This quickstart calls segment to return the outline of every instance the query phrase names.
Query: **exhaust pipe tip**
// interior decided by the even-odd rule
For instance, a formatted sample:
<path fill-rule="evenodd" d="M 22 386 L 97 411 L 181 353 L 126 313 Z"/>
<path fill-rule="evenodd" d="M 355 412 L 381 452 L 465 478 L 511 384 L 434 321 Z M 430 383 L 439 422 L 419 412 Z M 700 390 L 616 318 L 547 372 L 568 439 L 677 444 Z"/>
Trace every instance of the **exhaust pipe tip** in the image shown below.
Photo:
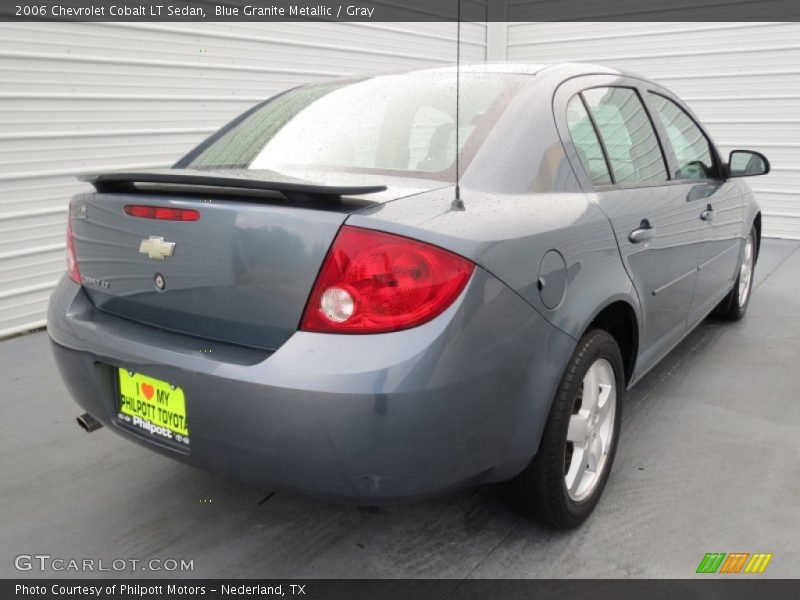
<path fill-rule="evenodd" d="M 76 418 L 77 423 L 82 429 L 88 433 L 94 432 L 99 429 L 103 426 L 101 422 L 97 420 L 88 413 L 84 413 Z"/>

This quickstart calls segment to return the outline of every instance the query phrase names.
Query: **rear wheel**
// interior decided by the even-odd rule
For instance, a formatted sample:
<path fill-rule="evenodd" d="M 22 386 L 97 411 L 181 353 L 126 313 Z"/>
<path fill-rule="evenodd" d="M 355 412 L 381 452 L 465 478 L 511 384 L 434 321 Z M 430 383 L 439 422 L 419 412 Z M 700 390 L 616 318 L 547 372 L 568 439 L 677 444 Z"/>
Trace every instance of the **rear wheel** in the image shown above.
<path fill-rule="evenodd" d="M 504 484 L 504 495 L 514 510 L 536 517 L 551 526 L 564 529 L 577 526 L 589 516 L 601 496 L 614 458 L 621 421 L 621 408 L 625 385 L 620 351 L 613 337 L 604 330 L 595 329 L 588 332 L 580 341 L 564 373 L 553 403 L 537 454 L 528 467 L 513 480 Z"/>
<path fill-rule="evenodd" d="M 718 317 L 734 320 L 742 319 L 748 308 L 752 289 L 754 268 L 757 257 L 756 249 L 757 245 L 756 231 L 753 227 L 745 244 L 738 275 L 733 288 L 714 310 L 712 314 Z"/>

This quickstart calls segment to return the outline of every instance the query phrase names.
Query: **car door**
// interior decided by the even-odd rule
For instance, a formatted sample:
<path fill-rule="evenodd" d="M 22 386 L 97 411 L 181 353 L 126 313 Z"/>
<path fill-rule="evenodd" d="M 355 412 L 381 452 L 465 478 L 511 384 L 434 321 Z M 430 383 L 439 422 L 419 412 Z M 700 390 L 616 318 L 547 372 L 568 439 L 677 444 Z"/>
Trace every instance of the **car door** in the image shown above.
<path fill-rule="evenodd" d="M 697 273 L 699 232 L 696 206 L 686 201 L 686 189 L 671 178 L 655 126 L 643 100 L 643 82 L 632 78 L 613 76 L 590 76 L 570 80 L 560 87 L 555 98 L 556 104 L 566 108 L 565 122 L 567 154 L 584 184 L 594 190 L 600 207 L 608 217 L 616 235 L 622 259 L 638 293 L 643 319 L 639 339 L 638 373 L 647 370 L 684 335 Z"/>
<path fill-rule="evenodd" d="M 684 182 L 687 189 L 686 202 L 693 207 L 699 230 L 698 257 L 698 273 L 688 319 L 689 328 L 706 316 L 731 288 L 735 279 L 742 241 L 743 200 L 739 186 L 733 181 L 724 179 L 721 161 L 713 144 L 696 120 L 678 100 L 663 89 L 651 88 L 646 95 L 656 124 L 661 132 L 671 169 L 671 175 L 676 182 Z"/>

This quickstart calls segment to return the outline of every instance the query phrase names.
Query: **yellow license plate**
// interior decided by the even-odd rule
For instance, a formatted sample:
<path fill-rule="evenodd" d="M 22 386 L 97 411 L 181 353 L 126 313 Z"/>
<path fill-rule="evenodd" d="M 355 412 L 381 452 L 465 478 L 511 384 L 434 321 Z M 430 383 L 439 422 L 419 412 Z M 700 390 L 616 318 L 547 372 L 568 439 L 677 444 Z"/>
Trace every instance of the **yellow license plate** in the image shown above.
<path fill-rule="evenodd" d="M 118 417 L 122 422 L 161 438 L 174 441 L 189 446 L 189 433 L 183 389 L 152 377 L 118 368 L 119 396 L 119 412 Z"/>

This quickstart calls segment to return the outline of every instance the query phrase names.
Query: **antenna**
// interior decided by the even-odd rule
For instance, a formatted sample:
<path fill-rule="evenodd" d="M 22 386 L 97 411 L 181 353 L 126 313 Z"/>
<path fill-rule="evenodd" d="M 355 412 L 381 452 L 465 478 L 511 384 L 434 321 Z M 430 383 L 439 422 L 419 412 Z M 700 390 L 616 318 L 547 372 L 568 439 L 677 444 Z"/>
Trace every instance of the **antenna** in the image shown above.
<path fill-rule="evenodd" d="M 460 194 L 460 166 L 459 162 L 460 152 L 459 126 L 460 106 L 460 45 L 461 23 L 461 0 L 457 0 L 457 41 L 456 64 L 456 101 L 455 124 L 455 149 L 456 153 L 455 160 L 455 195 L 451 205 L 451 210 L 464 210 L 465 207 Z"/>

